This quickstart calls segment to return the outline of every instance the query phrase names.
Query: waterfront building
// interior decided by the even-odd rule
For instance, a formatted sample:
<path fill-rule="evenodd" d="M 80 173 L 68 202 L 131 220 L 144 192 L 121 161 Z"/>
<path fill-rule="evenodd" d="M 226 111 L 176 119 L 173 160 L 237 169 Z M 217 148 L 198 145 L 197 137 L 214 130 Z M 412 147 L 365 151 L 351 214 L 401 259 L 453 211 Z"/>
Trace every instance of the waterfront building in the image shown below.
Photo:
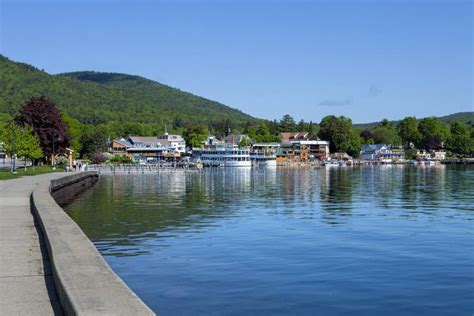
<path fill-rule="evenodd" d="M 193 148 L 192 152 L 193 160 L 201 163 L 205 166 L 213 166 L 236 167 L 251 167 L 250 150 L 246 147 L 241 149 L 238 145 L 231 143 L 227 143 L 218 139 L 213 136 L 209 136 L 203 143 L 201 148 Z"/>
<path fill-rule="evenodd" d="M 168 160 L 172 159 L 172 160 L 180 158 L 185 151 L 185 140 L 179 135 L 170 135 L 166 132 L 164 135 L 158 136 L 130 136 L 126 139 L 124 138 L 112 140 L 108 150 L 113 154 L 117 154 L 123 156 L 127 156 L 135 162 L 143 163 L 150 162 L 150 163 L 165 159 Z"/>
<path fill-rule="evenodd" d="M 160 143 L 168 147 L 169 150 L 180 152 L 178 153 L 182 156 L 185 152 L 186 145 L 185 141 L 181 135 L 164 133 L 166 134 L 161 135 L 157 137 Z"/>
<path fill-rule="evenodd" d="M 277 162 L 293 161 L 304 162 L 315 160 L 326 160 L 329 156 L 329 142 L 322 140 L 309 140 L 309 133 L 305 132 L 283 132 L 285 133 L 280 133 L 281 145 L 277 153 Z"/>
<path fill-rule="evenodd" d="M 109 146 L 109 152 L 114 155 L 126 156 L 127 152 L 127 148 L 133 147 L 133 146 L 129 141 L 124 138 L 119 138 L 121 139 L 116 139 L 112 140 Z"/>
<path fill-rule="evenodd" d="M 373 161 L 384 162 L 388 163 L 397 161 L 405 159 L 405 153 L 401 151 L 394 151 L 390 146 L 383 144 L 363 144 L 360 154 L 360 160 Z"/>
<path fill-rule="evenodd" d="M 415 153 L 417 157 L 417 158 L 422 159 L 434 160 L 438 161 L 445 160 L 446 158 L 446 151 L 445 151 L 441 149 L 437 150 L 433 150 L 429 151 L 423 150 L 417 150 Z M 412 154 L 413 156 L 413 151 Z"/>

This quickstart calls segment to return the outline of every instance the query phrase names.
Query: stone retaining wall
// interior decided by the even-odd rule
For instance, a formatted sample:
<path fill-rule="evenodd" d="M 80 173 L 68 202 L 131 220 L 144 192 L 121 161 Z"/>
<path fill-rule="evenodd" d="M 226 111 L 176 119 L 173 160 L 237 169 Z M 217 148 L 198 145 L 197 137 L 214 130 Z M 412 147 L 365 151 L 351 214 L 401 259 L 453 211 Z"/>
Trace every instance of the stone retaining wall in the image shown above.
<path fill-rule="evenodd" d="M 64 312 L 68 315 L 155 315 L 127 286 L 110 268 L 92 243 L 73 220 L 58 205 L 53 196 L 59 199 L 61 203 L 97 181 L 98 172 L 89 171 L 70 175 L 54 180 L 49 183 L 39 183 L 32 193 L 31 198 L 32 208 L 42 229 L 51 263 L 56 291 Z"/>

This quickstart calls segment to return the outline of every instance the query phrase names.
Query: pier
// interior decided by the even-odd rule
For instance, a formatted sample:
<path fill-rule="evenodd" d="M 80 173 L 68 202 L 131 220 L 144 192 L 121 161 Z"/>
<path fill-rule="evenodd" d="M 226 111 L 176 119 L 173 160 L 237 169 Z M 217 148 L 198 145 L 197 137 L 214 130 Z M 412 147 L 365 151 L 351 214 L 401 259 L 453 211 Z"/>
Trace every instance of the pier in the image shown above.
<path fill-rule="evenodd" d="M 200 170 L 196 166 L 196 164 L 183 162 L 164 162 L 157 164 L 113 164 L 91 165 L 87 165 L 86 170 L 91 171 L 96 171 L 102 173 L 111 173 L 113 174 L 118 173 L 122 174 L 135 173 L 154 173 L 167 172 L 187 170 Z"/>

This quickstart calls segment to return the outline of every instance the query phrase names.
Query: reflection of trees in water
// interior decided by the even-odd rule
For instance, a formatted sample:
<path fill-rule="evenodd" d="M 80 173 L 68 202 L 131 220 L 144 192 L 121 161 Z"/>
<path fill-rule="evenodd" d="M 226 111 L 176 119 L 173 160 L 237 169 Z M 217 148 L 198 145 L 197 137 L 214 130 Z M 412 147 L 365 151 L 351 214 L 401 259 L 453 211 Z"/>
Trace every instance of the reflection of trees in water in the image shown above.
<path fill-rule="evenodd" d="M 361 168 L 362 172 L 362 179 L 360 195 L 362 203 L 374 203 L 383 209 L 399 208 L 406 209 L 414 209 L 426 206 L 436 206 L 443 196 L 444 186 L 444 166 L 434 167 L 406 166 L 388 165 L 386 166 L 366 166 Z"/>
<path fill-rule="evenodd" d="M 318 187 L 314 180 L 314 173 L 308 170 L 287 168 L 279 170 L 277 176 L 275 185 L 276 189 L 276 194 L 272 197 L 277 201 L 276 205 L 288 208 L 304 206 L 313 202 L 318 189 Z"/>
<path fill-rule="evenodd" d="M 342 168 L 328 168 L 320 169 L 321 176 L 320 179 L 320 197 L 322 212 L 321 217 L 324 222 L 333 225 L 342 224 L 345 220 L 344 218 L 351 215 L 353 194 L 353 190 L 356 190 L 359 185 L 360 177 L 359 171 L 344 167 Z"/>
<path fill-rule="evenodd" d="M 418 189 L 419 193 L 419 203 L 423 209 L 424 207 L 432 208 L 437 207 L 444 201 L 445 168 L 444 164 L 439 166 L 435 166 L 427 167 L 419 169 L 420 176 L 419 178 L 420 183 Z"/>
<path fill-rule="evenodd" d="M 443 187 L 446 199 L 457 201 L 458 205 L 460 209 L 465 210 L 472 211 L 474 203 L 474 170 L 471 166 L 465 165 L 461 165 L 459 166 L 453 166 L 446 170 L 445 175 L 445 181 L 446 185 Z"/>
<path fill-rule="evenodd" d="M 402 176 L 400 188 L 400 199 L 403 205 L 407 209 L 416 209 L 417 207 L 416 203 L 418 192 L 417 193 L 418 177 L 418 173 L 413 170 L 417 167 L 408 166 L 402 170 Z"/>
<path fill-rule="evenodd" d="M 382 208 L 389 208 L 393 207 L 393 200 L 400 188 L 399 185 L 401 181 L 401 170 L 403 170 L 404 166 L 394 165 L 384 165 L 380 166 L 367 166 L 363 171 L 363 176 L 364 180 L 363 184 L 363 188 L 370 188 L 367 193 L 366 196 L 373 201 L 376 201 L 376 204 Z"/>
<path fill-rule="evenodd" d="M 181 231 L 199 232 L 212 226 L 224 218 L 254 216 L 258 211 L 268 215 L 296 216 L 311 220 L 316 218 L 333 225 L 347 222 L 353 214 L 362 214 L 372 208 L 376 210 L 394 208 L 407 209 L 436 207 L 449 201 L 458 201 L 459 207 L 468 209 L 473 202 L 472 192 L 474 167 L 463 172 L 452 168 L 433 168 L 368 166 L 359 168 L 283 169 L 229 169 L 207 170 L 200 172 L 176 172 L 157 175 L 130 175 L 102 176 L 95 188 L 84 193 L 74 202 L 66 207 L 71 216 L 102 251 L 118 251 L 125 255 L 139 254 L 146 250 L 148 239 L 155 239 L 154 244 L 159 243 L 159 238 L 176 235 Z"/>
<path fill-rule="evenodd" d="M 238 197 L 244 197 L 251 191 L 250 180 L 250 170 L 243 170 L 226 174 L 217 174 L 212 172 L 192 173 L 171 173 L 155 175 L 102 176 L 96 188 L 87 192 L 77 200 L 66 208 L 71 216 L 81 227 L 91 240 L 95 241 L 99 247 L 109 248 L 113 246 L 132 247 L 145 241 L 149 238 L 158 238 L 166 234 L 170 234 L 179 229 L 199 229 L 202 222 L 211 221 L 221 217 L 226 217 L 245 200 Z M 131 247 L 128 252 L 136 254 Z"/>
<path fill-rule="evenodd" d="M 400 182 L 398 183 L 400 195 L 399 194 L 400 206 L 406 209 L 419 209 L 437 207 L 444 201 L 445 195 L 445 174 L 446 170 L 444 165 L 438 166 L 410 166 L 403 169 L 401 174 L 402 176 Z"/>

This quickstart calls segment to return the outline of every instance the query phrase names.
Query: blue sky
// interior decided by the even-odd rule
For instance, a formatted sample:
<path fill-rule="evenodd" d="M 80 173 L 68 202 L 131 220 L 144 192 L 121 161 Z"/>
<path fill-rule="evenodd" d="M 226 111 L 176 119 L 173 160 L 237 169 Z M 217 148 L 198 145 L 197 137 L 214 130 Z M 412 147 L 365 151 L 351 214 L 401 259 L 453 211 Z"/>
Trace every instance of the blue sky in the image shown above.
<path fill-rule="evenodd" d="M 473 110 L 473 1 L 467 1 L 257 1 L 70 1 L 46 1 L 0 0 L 0 52 L 13 60 L 29 63 L 50 73 L 83 70 L 118 72 L 140 75 L 223 103 L 258 117 L 273 119 L 288 113 L 299 119 L 318 121 L 326 114 L 346 115 L 356 122 L 378 121 L 384 118 L 397 119 L 410 115 L 421 117 Z"/>

